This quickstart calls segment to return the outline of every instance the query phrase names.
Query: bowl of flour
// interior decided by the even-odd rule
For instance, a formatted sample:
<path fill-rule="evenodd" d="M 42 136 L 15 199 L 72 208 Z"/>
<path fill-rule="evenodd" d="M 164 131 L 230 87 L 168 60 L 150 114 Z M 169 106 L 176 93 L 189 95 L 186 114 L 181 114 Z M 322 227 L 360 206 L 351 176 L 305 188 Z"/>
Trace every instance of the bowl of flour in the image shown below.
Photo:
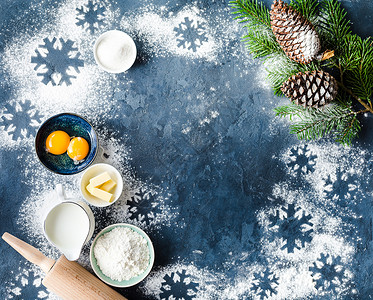
<path fill-rule="evenodd" d="M 139 228 L 133 225 L 124 223 L 119 223 L 108 226 L 98 233 L 91 246 L 90 253 L 90 257 L 91 265 L 95 273 L 101 280 L 110 285 L 117 287 L 130 287 L 142 281 L 150 272 L 154 262 L 154 249 L 151 241 L 147 234 Z"/>
<path fill-rule="evenodd" d="M 124 72 L 132 66 L 136 59 L 137 53 L 136 46 L 133 40 L 129 35 L 124 32 L 117 30 L 111 30 L 106 32 L 99 36 L 95 43 L 94 48 L 94 57 L 98 65 L 104 70 L 110 73 L 119 73 Z"/>

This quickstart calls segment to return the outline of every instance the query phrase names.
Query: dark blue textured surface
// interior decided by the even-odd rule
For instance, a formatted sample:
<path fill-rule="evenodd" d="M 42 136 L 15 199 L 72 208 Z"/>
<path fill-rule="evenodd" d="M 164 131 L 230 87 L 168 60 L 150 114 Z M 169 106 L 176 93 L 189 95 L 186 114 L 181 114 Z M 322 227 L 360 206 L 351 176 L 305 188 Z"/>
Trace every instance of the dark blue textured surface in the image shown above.
<path fill-rule="evenodd" d="M 37 223 L 39 204 L 50 200 L 47 192 L 61 181 L 72 193 L 77 190 L 78 177 L 61 176 L 45 172 L 34 154 L 33 142 L 37 129 L 44 120 L 59 112 L 70 111 L 85 117 L 97 130 L 104 151 L 95 160 L 114 164 L 128 180 L 128 193 L 111 210 L 93 209 L 97 224 L 96 233 L 114 222 L 127 222 L 140 226 L 153 240 L 156 259 L 153 272 L 142 284 L 118 291 L 130 299 L 252 299 L 354 299 L 369 299 L 373 298 L 372 221 L 372 116 L 364 117 L 362 135 L 349 150 L 334 145 L 327 140 L 311 143 L 302 143 L 288 133 L 288 122 L 275 121 L 271 108 L 288 100 L 273 96 L 272 91 L 261 82 L 261 63 L 251 59 L 241 41 L 243 32 L 232 18 L 226 1 L 121 1 L 117 3 L 88 1 L 77 4 L 65 0 L 59 3 L 18 0 L 3 0 L 0 4 L 0 53 L 2 60 L 0 67 L 1 130 L 0 165 L 0 224 L 1 232 L 8 231 L 56 258 L 59 253 L 44 241 L 42 231 L 28 224 Z M 0 298 L 35 299 L 54 298 L 39 282 L 40 273 L 3 242 L 0 242 Z M 109 29 L 120 29 L 129 33 L 137 44 L 138 56 L 135 65 L 125 74 L 111 75 L 98 71 L 90 50 L 97 36 Z M 366 0 L 340 2 L 347 10 L 354 31 L 365 37 L 372 32 L 373 2 Z M 143 23 L 147 13 L 158 15 L 173 38 L 156 40 L 145 23 L 135 24 L 137 15 Z M 24 73 L 11 66 L 12 51 L 25 58 Z M 60 100 L 66 92 L 66 101 L 42 104 L 43 92 L 52 94 Z M 213 42 L 217 50 L 203 53 L 203 46 Z M 70 97 L 69 91 L 82 90 L 79 100 Z M 88 245 L 80 263 L 89 268 L 86 260 Z M 67 23 L 77 29 L 63 31 Z M 24 52 L 19 52 L 14 44 L 22 44 Z M 37 68 L 43 64 L 47 65 L 46 73 Z M 65 9 L 61 15 L 53 13 L 58 9 Z M 43 50 L 51 53 L 47 62 Z M 23 38 L 22 43 L 15 43 L 16 38 Z M 262 1 L 269 7 L 272 1 Z M 103 85 L 99 78 L 107 78 Z M 24 92 L 25 87 L 33 92 Z"/>

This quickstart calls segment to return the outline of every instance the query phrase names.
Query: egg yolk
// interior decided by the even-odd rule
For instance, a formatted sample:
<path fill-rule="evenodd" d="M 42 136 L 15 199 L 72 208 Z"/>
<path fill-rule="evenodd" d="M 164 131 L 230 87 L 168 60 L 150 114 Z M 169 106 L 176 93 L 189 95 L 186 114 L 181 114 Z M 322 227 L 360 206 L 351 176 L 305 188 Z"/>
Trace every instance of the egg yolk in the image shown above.
<path fill-rule="evenodd" d="M 73 137 L 75 138 L 71 139 L 69 146 L 68 144 L 67 152 L 68 156 L 75 161 L 78 161 L 83 159 L 88 155 L 89 149 L 89 145 L 87 141 L 84 138 L 80 137 Z"/>
<path fill-rule="evenodd" d="M 46 148 L 48 152 L 55 155 L 59 155 L 65 153 L 69 145 L 70 141 L 70 137 L 66 132 L 62 131 L 55 131 L 50 134 L 49 135 L 46 140 Z"/>

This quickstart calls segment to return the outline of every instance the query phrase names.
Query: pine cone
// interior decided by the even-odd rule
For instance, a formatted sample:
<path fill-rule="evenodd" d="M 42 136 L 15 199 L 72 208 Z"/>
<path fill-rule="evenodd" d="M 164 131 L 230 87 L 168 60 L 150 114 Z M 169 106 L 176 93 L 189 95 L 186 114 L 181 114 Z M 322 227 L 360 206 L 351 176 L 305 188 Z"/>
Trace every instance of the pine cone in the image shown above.
<path fill-rule="evenodd" d="M 281 89 L 285 96 L 291 99 L 295 104 L 304 106 L 305 107 L 311 107 L 318 108 L 332 101 L 337 96 L 338 86 L 336 80 L 331 75 L 326 72 L 322 71 L 316 71 L 308 72 L 303 73 L 301 72 L 297 74 L 290 77 L 287 81 L 283 83 Z"/>
<path fill-rule="evenodd" d="M 271 7 L 270 15 L 271 23 L 271 27 L 276 39 L 280 46 L 289 58 L 299 63 L 305 64 L 311 62 L 316 57 L 320 50 L 320 40 L 312 24 L 305 18 L 281 0 L 275 0 Z"/>

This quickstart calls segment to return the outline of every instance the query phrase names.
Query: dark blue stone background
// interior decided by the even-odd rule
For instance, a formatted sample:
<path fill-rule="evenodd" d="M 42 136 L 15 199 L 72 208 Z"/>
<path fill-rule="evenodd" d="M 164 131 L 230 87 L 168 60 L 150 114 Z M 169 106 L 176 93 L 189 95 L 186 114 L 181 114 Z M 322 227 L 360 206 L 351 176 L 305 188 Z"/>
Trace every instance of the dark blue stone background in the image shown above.
<path fill-rule="evenodd" d="M 251 63 L 243 76 L 238 76 L 251 58 L 247 56 L 240 39 L 244 31 L 239 31 L 218 55 L 216 64 L 202 59 L 179 56 L 152 57 L 147 54 L 147 48 L 140 36 L 134 36 L 139 52 L 137 61 L 124 77 L 115 77 L 126 87 L 125 81 L 132 81 L 130 88 L 135 94 L 144 96 L 145 106 L 135 110 L 124 101 L 117 101 L 118 105 L 106 108 L 114 118 L 104 118 L 97 114 L 94 124 L 98 130 L 106 129 L 118 138 L 125 135 L 127 144 L 131 149 L 131 164 L 138 178 L 159 186 L 171 194 L 173 205 L 179 206 L 180 216 L 174 220 L 175 226 L 166 226 L 148 232 L 154 242 L 156 254 L 155 272 L 182 259 L 195 264 L 199 268 L 205 268 L 223 275 L 228 284 L 233 284 L 237 278 L 245 276 L 244 268 L 237 266 L 241 261 L 227 265 L 228 258 L 247 253 L 243 263 L 267 263 L 263 257 L 260 242 L 262 235 L 256 213 L 270 205 L 283 205 L 283 199 L 272 199 L 274 184 L 286 180 L 296 189 L 304 185 L 299 178 L 290 178 L 281 162 L 272 157 L 279 157 L 284 150 L 299 143 L 295 137 L 289 135 L 287 123 L 275 123 L 276 128 L 270 130 L 274 113 L 267 113 L 277 104 L 286 101 L 273 96 L 272 92 L 258 84 L 257 74 L 260 63 Z M 22 152 L 34 151 L 32 142 L 17 151 L 2 147 L 0 154 L 0 197 L 1 201 L 0 218 L 1 233 L 7 231 L 33 244 L 16 222 L 21 204 L 32 192 L 32 187 L 24 184 L 23 164 L 19 157 Z M 350 232 L 352 240 L 355 234 L 361 238 L 353 261 L 354 281 L 350 289 L 340 297 L 347 299 L 371 299 L 373 295 L 373 276 L 368 270 L 373 266 L 370 262 L 372 251 L 371 199 L 366 196 L 360 206 L 351 208 L 364 217 L 354 223 L 358 230 Z M 24 30 L 32 27 L 35 32 L 49 22 L 54 22 L 47 9 L 60 6 L 64 3 L 45 2 L 38 10 L 26 0 L 1 0 L 0 5 L 0 57 L 4 56 L 4 49 L 14 35 L 21 35 Z M 353 1 L 341 1 L 351 19 L 353 31 L 366 38 L 373 30 L 373 2 L 366 0 Z M 12 281 L 23 259 L 4 242 L 0 242 L 0 296 L 3 300 L 10 296 L 6 285 Z M 228 11 L 222 9 L 228 6 L 228 1 L 195 1 L 193 5 L 207 11 L 209 26 L 215 27 L 214 16 L 225 14 L 225 18 L 232 19 Z M 371 152 L 372 146 L 372 134 L 373 122 L 371 116 L 364 119 L 361 138 L 352 145 Z M 15 97 L 17 87 L 1 80 L 9 75 L 3 67 L 0 71 L 1 108 L 5 108 L 8 102 Z M 162 298 L 169 294 L 151 295 L 136 287 L 120 290 L 128 299 Z M 134 12 L 150 1 L 119 1 L 115 5 L 123 14 L 129 11 Z M 158 7 L 164 5 L 168 11 L 178 12 L 191 1 L 152 1 Z M 36 299 L 40 289 L 29 284 L 19 297 L 23 299 Z M 175 287 L 172 295 L 176 298 L 192 299 L 194 295 L 186 295 L 186 289 Z M 198 116 L 190 108 L 202 101 L 207 103 L 205 112 Z M 207 124 L 201 124 L 200 120 L 208 115 L 209 111 L 219 111 L 219 116 Z M 327 291 L 316 292 L 306 297 L 317 299 L 331 299 Z M 216 283 L 216 291 L 223 290 L 225 282 Z M 190 124 L 190 131 L 186 134 L 182 133 L 185 124 Z M 364 192 L 369 193 L 372 185 L 366 184 Z M 243 299 L 253 296 L 248 294 L 237 296 Z M 269 7 L 272 1 L 262 1 Z M 371 182 L 371 178 L 361 178 L 367 182 Z M 181 227 L 176 225 L 183 222 L 187 225 Z M 121 96 L 113 92 L 113 98 Z M 204 99 L 197 98 L 203 92 Z M 229 55 L 238 52 L 242 55 Z"/>

